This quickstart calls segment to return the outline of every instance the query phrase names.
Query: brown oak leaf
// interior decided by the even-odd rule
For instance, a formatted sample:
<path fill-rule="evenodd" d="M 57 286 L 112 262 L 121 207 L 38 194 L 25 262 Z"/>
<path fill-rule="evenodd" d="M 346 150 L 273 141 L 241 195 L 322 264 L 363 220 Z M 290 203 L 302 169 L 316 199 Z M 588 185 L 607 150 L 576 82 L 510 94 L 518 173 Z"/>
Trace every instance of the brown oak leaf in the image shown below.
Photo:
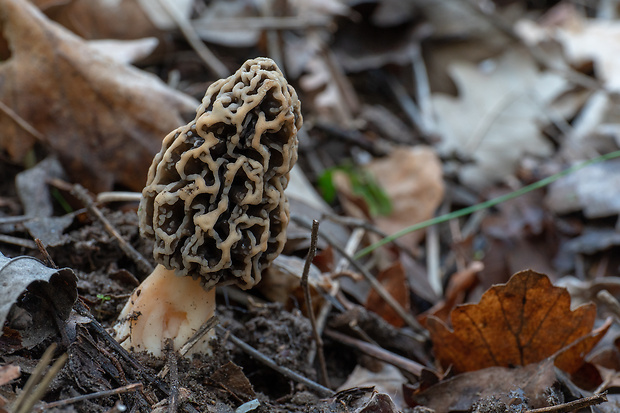
<path fill-rule="evenodd" d="M 610 326 L 610 321 L 596 331 L 592 331 L 596 315 L 596 306 L 591 303 L 582 305 L 571 311 L 570 305 L 571 299 L 567 289 L 553 286 L 546 275 L 527 270 L 514 274 L 507 283 L 494 286 L 484 293 L 479 303 L 457 306 L 451 313 L 453 332 L 441 320 L 429 316 L 427 323 L 436 357 L 445 368 L 451 365 L 456 372 L 473 371 L 493 366 L 512 367 L 535 363 L 555 355 L 555 365 L 571 374 L 582 365 L 584 357 L 602 337 Z"/>
<path fill-rule="evenodd" d="M 6 151 L 14 162 L 20 162 L 36 142 L 35 135 L 18 123 L 19 117 L 39 132 L 38 138 L 49 150 L 57 155 L 72 179 L 95 191 L 109 190 L 117 182 L 130 189 L 141 190 L 153 156 L 160 148 L 163 137 L 170 131 L 184 123 L 183 119 L 194 112 L 197 102 L 192 98 L 170 88 L 154 76 L 127 65 L 118 63 L 95 52 L 85 41 L 48 19 L 29 2 L 17 0 L 0 0 L 0 27 L 9 45 L 11 57 L 0 64 L 0 100 L 4 109 L 0 113 L 0 150 Z"/>

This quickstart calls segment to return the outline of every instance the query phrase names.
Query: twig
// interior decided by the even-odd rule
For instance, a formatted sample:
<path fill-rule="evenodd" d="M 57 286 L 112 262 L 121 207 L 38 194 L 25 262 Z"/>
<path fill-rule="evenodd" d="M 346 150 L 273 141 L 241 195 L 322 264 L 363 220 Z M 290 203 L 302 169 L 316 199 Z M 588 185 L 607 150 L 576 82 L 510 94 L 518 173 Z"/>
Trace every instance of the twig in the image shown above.
<path fill-rule="evenodd" d="M 190 45 L 211 71 L 220 78 L 224 78 L 229 75 L 229 71 L 226 67 L 204 43 L 200 38 L 189 21 L 189 20 L 179 14 L 174 8 L 170 6 L 168 1 L 163 0 L 158 0 L 160 5 L 169 15 L 174 21 Z"/>
<path fill-rule="evenodd" d="M 429 82 L 428 75 L 421 51 L 421 48 L 418 46 L 412 56 L 412 63 L 413 75 L 416 88 L 415 87 L 417 101 L 419 106 L 422 124 L 424 128 L 423 132 L 427 135 L 434 134 L 436 133 L 437 129 L 434 118 L 434 113 Z"/>
<path fill-rule="evenodd" d="M 174 349 L 174 344 L 172 338 L 167 338 L 166 341 L 165 346 L 167 353 L 167 366 L 169 366 L 170 374 L 170 379 L 169 383 L 170 387 L 170 393 L 168 407 L 168 413 L 176 413 L 178 409 L 179 389 L 179 379 L 178 372 L 177 355 Z"/>
<path fill-rule="evenodd" d="M 140 270 L 141 271 L 147 274 L 151 273 L 153 270 L 153 266 L 136 250 L 128 243 L 124 239 L 116 230 L 95 204 L 85 188 L 78 184 L 70 185 L 62 181 L 56 180 L 52 180 L 52 184 L 68 190 L 83 203 L 90 213 L 96 217 L 103 225 L 106 232 L 114 238 L 123 252 L 135 262 Z"/>
<path fill-rule="evenodd" d="M 44 135 L 38 131 L 29 123 L 18 114 L 9 107 L 4 102 L 0 101 L 0 110 L 8 116 L 20 127 L 25 131 L 31 135 L 40 142 L 48 144 L 48 141 Z"/>
<path fill-rule="evenodd" d="M 39 251 L 43 256 L 47 265 L 48 266 L 55 269 L 59 269 L 55 263 L 46 248 L 43 244 L 41 240 L 39 238 L 35 238 L 34 242 L 35 242 L 39 250 Z"/>
<path fill-rule="evenodd" d="M 305 377 L 294 371 L 283 366 L 279 366 L 275 361 L 261 353 L 257 350 L 234 335 L 221 326 L 216 326 L 217 333 L 224 337 L 225 337 L 247 354 L 271 368 L 277 371 L 284 376 L 299 383 L 303 384 L 323 397 L 328 397 L 333 395 L 335 393 L 330 389 L 325 387 Z"/>
<path fill-rule="evenodd" d="M 181 357 L 185 357 L 189 351 L 193 348 L 195 344 L 203 338 L 209 331 L 213 329 L 215 325 L 219 322 L 217 316 L 214 316 L 209 319 L 195 332 L 193 336 L 189 338 L 185 344 L 179 349 L 179 353 Z M 169 370 L 169 366 L 167 364 L 157 375 L 158 378 L 162 379 L 168 374 Z"/>
<path fill-rule="evenodd" d="M 323 218 L 341 224 L 351 226 L 355 226 L 376 234 L 383 238 L 389 235 L 377 227 L 367 220 L 354 217 L 345 216 L 341 216 L 333 214 L 323 214 Z M 418 259 L 413 252 L 398 240 L 393 240 L 393 245 L 414 260 Z M 354 252 L 353 251 L 348 254 L 353 256 Z"/>
<path fill-rule="evenodd" d="M 340 283 L 337 276 L 345 271 L 348 265 L 348 261 L 344 258 L 341 258 L 335 268 L 331 275 L 331 287 L 329 292 L 323 296 L 327 299 L 325 299 L 317 317 L 317 329 L 320 335 L 323 332 L 333 305 L 341 311 L 345 311 L 344 307 L 336 300 L 336 297 L 340 291 Z M 350 255 L 353 254 L 358 247 L 365 232 L 365 230 L 361 228 L 356 228 L 352 233 L 345 247 L 345 251 Z M 308 353 L 308 363 L 313 365 L 316 354 L 316 348 L 312 348 Z"/>
<path fill-rule="evenodd" d="M 317 348 L 320 371 L 320 383 L 326 387 L 330 387 L 329 382 L 323 348 L 323 342 L 320 333 L 319 333 L 312 303 L 312 299 L 308 282 L 309 272 L 312 261 L 316 254 L 316 248 L 318 237 L 319 221 L 313 220 L 311 235 L 311 242 L 309 251 L 305 263 L 300 283 L 304 293 L 305 301 L 308 314 L 311 324 L 314 338 Z"/>
<path fill-rule="evenodd" d="M 388 152 L 386 148 L 381 147 L 368 139 L 358 130 L 354 129 L 345 129 L 330 123 L 320 121 L 314 124 L 314 127 L 324 132 L 329 136 L 337 138 L 350 145 L 358 147 L 368 152 L 374 156 L 379 157 L 385 156 Z"/>
<path fill-rule="evenodd" d="M 280 39 L 280 34 L 277 30 L 271 29 L 266 29 L 264 34 L 266 38 L 268 54 L 282 70 L 284 70 L 282 49 Z M 274 0 L 261 1 L 260 11 L 263 17 L 273 17 L 274 13 L 273 9 L 274 5 Z"/>
<path fill-rule="evenodd" d="M 345 246 L 345 253 L 351 257 L 355 252 L 359 246 L 365 233 L 365 228 L 360 227 L 355 229 L 352 233 L 347 242 Z M 344 257 L 342 257 L 337 264 L 334 270 L 334 275 L 340 274 L 346 270 L 349 265 L 349 261 Z"/>
<path fill-rule="evenodd" d="M 159 378 L 151 374 L 132 357 L 127 350 L 120 345 L 103 327 L 93 316 L 79 298 L 74 305 L 75 311 L 80 315 L 87 317 L 90 321 L 90 325 L 103 339 L 110 347 L 119 354 L 124 361 L 128 363 L 150 384 L 156 387 L 167 396 L 169 395 L 169 390 Z"/>
<path fill-rule="evenodd" d="M 321 56 L 329 69 L 333 79 L 335 81 L 341 96 L 344 100 L 345 107 L 342 109 L 346 118 L 341 120 L 346 125 L 350 125 L 354 115 L 359 113 L 361 105 L 355 89 L 346 75 L 344 70 L 334 55 L 333 51 L 321 40 Z"/>
<path fill-rule="evenodd" d="M 428 367 L 384 349 L 378 346 L 356 339 L 330 329 L 325 329 L 325 335 L 341 343 L 355 348 L 368 355 L 395 366 L 416 376 L 419 377 L 424 369 L 430 370 Z"/>
<path fill-rule="evenodd" d="M 24 248 L 33 249 L 37 250 L 37 246 L 35 242 L 31 240 L 12 236 L 8 235 L 0 234 L 0 242 L 13 245 L 19 246 Z"/>
<path fill-rule="evenodd" d="M 424 119 L 420 109 L 410 96 L 404 86 L 392 75 L 387 75 L 385 79 L 392 93 L 396 98 L 404 112 L 409 118 L 414 127 L 419 131 L 425 135 L 428 135 Z"/>
<path fill-rule="evenodd" d="M 385 302 L 399 315 L 414 332 L 415 339 L 421 342 L 425 342 L 428 334 L 426 330 L 417 322 L 414 317 L 410 314 L 400 305 L 377 279 L 367 270 L 356 261 L 355 259 L 345 252 L 343 248 L 328 235 L 325 234 L 324 231 L 318 230 L 321 237 L 344 257 L 348 260 L 355 270 L 362 274 L 372 287 Z M 309 229 L 312 228 L 304 218 L 296 216 L 291 216 L 291 219 L 299 225 Z"/>
<path fill-rule="evenodd" d="M 144 384 L 140 383 L 133 383 L 128 385 L 109 390 L 101 391 L 62 400 L 54 402 L 48 403 L 37 409 L 40 410 L 45 410 L 57 407 L 65 406 L 71 404 L 87 400 L 98 398 L 106 397 L 123 393 L 142 390 Z"/>
<path fill-rule="evenodd" d="M 440 266 L 440 259 L 439 236 L 437 227 L 433 226 L 428 228 L 426 233 L 427 261 L 428 281 L 434 293 L 440 298 L 443 294 L 443 287 Z"/>
<path fill-rule="evenodd" d="M 33 216 L 25 215 L 19 215 L 21 216 L 16 216 L 0 217 L 0 225 L 7 224 L 15 224 L 25 222 L 33 219 L 34 217 Z"/>
<path fill-rule="evenodd" d="M 54 343 L 47 348 L 25 386 L 13 405 L 11 411 L 15 413 L 26 413 L 31 411 L 33 407 L 43 396 L 47 390 L 52 380 L 64 365 L 68 357 L 66 353 L 60 356 L 53 364 L 44 376 L 43 371 L 47 368 L 52 358 L 57 345 Z"/>
<path fill-rule="evenodd" d="M 319 28 L 326 28 L 332 23 L 331 19 L 320 16 L 293 16 L 273 17 L 264 16 L 260 17 L 225 18 L 195 20 L 191 23 L 199 35 L 202 30 L 213 31 L 211 30 L 223 31 L 238 30 L 239 26 L 247 30 L 293 30 Z"/>
<path fill-rule="evenodd" d="M 527 410 L 523 413 L 566 413 L 576 411 L 583 408 L 591 406 L 600 404 L 608 401 L 607 396 L 607 390 L 605 392 L 573 401 L 553 406 L 551 406 L 535 409 Z"/>
<path fill-rule="evenodd" d="M 113 191 L 111 192 L 102 192 L 97 194 L 96 201 L 98 203 L 123 202 L 139 202 L 141 199 L 141 192 L 117 191 Z"/>

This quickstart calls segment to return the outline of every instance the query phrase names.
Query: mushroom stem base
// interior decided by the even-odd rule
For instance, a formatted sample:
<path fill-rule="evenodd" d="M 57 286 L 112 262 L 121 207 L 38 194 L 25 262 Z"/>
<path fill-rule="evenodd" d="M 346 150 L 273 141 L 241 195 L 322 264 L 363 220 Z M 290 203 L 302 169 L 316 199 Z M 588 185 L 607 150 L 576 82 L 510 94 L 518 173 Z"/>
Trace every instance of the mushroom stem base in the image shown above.
<path fill-rule="evenodd" d="M 120 341 L 123 347 L 131 351 L 146 351 L 156 356 L 161 356 L 165 340 L 172 337 L 175 351 L 180 349 L 206 321 L 214 315 L 215 307 L 215 287 L 207 291 L 200 285 L 200 280 L 195 280 L 190 277 L 177 277 L 172 270 L 168 270 L 163 265 L 158 265 L 152 274 L 148 276 L 134 292 L 123 309 L 114 328 L 116 339 Z M 208 333 L 203 339 L 196 344 L 188 354 L 197 353 L 210 353 L 211 349 L 208 342 L 214 333 Z"/>

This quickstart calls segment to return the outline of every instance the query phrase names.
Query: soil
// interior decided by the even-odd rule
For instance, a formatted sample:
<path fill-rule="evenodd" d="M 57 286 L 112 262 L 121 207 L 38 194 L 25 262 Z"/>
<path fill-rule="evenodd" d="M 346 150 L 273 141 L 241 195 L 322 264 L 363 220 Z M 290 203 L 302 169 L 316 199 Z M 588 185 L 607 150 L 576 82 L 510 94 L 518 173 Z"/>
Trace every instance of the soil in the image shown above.
<path fill-rule="evenodd" d="M 68 319 L 60 321 L 56 332 L 32 348 L 25 348 L 15 337 L 5 334 L 0 338 L 0 365 L 19 365 L 21 377 L 0 387 L 0 396 L 11 401 L 25 385 L 50 343 L 56 343 L 55 358 L 66 352 L 68 361 L 55 377 L 42 401 L 53 402 L 110 390 L 136 383 L 142 383 L 141 391 L 128 391 L 58 406 L 45 410 L 63 412 L 107 412 L 120 403 L 132 411 L 149 411 L 153 408 L 167 409 L 173 397 L 177 411 L 232 412 L 242 404 L 257 399 L 261 404 L 253 412 L 346 412 L 357 401 L 373 395 L 369 389 L 330 398 L 290 379 L 243 352 L 225 337 L 219 336 L 213 342 L 213 354 L 184 358 L 171 351 L 163 358 L 123 352 L 107 332 L 116 319 L 131 292 L 147 274 L 141 272 L 136 263 L 126 255 L 101 222 L 86 211 L 77 208 L 61 222 L 57 219 L 41 225 L 49 231 L 61 229 L 63 235 L 46 248 L 52 263 L 60 268 L 69 267 L 77 277 L 78 300 Z M 318 381 L 316 366 L 307 359 L 314 347 L 310 322 L 298 309 L 287 310 L 279 304 L 268 303 L 253 291 L 246 293 L 244 300 L 233 301 L 239 294 L 229 294 L 224 288 L 218 295 L 218 317 L 220 325 L 265 356 L 313 381 Z M 136 205 L 128 204 L 100 210 L 127 242 L 150 261 L 151 244 L 138 235 Z M 335 388 L 343 382 L 359 361 L 356 352 L 326 338 L 324 350 L 326 356 L 331 387 Z M 16 175 L 21 169 L 0 161 L 2 208 L 6 216 L 22 214 L 14 184 Z M 44 253 L 37 250 L 2 242 L 0 251 L 9 258 L 26 255 L 45 261 Z M 28 240 L 31 235 L 19 224 L 3 224 L 1 232 Z M 363 309 L 361 314 L 346 313 L 331 321 L 336 328 L 345 326 L 355 319 L 365 322 Z M 376 332 L 376 336 L 385 343 L 399 347 L 393 328 L 387 326 L 385 331 Z M 77 203 L 68 193 L 61 193 L 69 203 Z M 156 377 L 164 369 L 169 371 L 163 378 Z"/>

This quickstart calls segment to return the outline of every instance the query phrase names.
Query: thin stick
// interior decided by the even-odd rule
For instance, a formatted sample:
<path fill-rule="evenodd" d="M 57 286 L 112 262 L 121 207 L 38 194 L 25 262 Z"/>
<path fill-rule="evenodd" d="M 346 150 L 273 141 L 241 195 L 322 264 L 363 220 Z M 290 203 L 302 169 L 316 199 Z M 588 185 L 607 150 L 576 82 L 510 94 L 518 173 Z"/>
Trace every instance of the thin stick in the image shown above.
<path fill-rule="evenodd" d="M 261 17 L 223 18 L 211 20 L 204 19 L 195 20 L 191 23 L 200 36 L 202 30 L 213 31 L 211 30 L 224 31 L 238 30 L 240 26 L 247 30 L 295 30 L 315 28 L 327 28 L 333 21 L 321 16 L 295 16 L 273 17 L 263 16 Z"/>
<path fill-rule="evenodd" d="M 388 75 L 386 79 L 392 93 L 398 101 L 401 107 L 409 118 L 412 124 L 421 132 L 426 135 L 428 134 L 423 116 L 420 109 L 409 95 L 405 88 L 394 76 Z"/>
<path fill-rule="evenodd" d="M 57 345 L 53 342 L 44 353 L 31 376 L 24 387 L 24 388 L 15 402 L 12 410 L 16 413 L 26 413 L 31 411 L 33 407 L 46 393 L 50 383 L 64 365 L 69 356 L 66 353 L 61 355 L 52 365 L 44 376 L 43 371 L 49 364 Z"/>
<path fill-rule="evenodd" d="M 428 75 L 420 48 L 418 47 L 416 51 L 413 53 L 412 62 L 413 76 L 416 87 L 415 89 L 417 101 L 419 106 L 422 123 L 424 128 L 423 132 L 427 134 L 433 134 L 438 130 L 434 120 L 434 112 Z"/>
<path fill-rule="evenodd" d="M 620 150 L 596 157 L 574 165 L 560 172 L 512 192 L 472 206 L 455 211 L 451 213 L 433 218 L 403 229 L 359 251 L 354 257 L 356 259 L 360 258 L 378 248 L 406 234 L 435 225 L 446 222 L 453 219 L 468 215 L 478 211 L 486 209 L 523 195 L 537 189 L 547 186 L 563 177 L 593 164 L 620 157 Z"/>
<path fill-rule="evenodd" d="M 16 216 L 0 217 L 0 225 L 7 224 L 15 224 L 25 222 L 34 219 L 34 216 L 21 215 L 20 216 Z"/>
<path fill-rule="evenodd" d="M 13 407 L 14 411 L 18 412 L 20 407 L 24 402 L 27 396 L 31 394 L 34 388 L 43 374 L 44 369 L 48 366 L 53 356 L 53 354 L 57 346 L 56 343 L 52 343 L 45 351 L 36 366 L 30 377 L 22 390 L 14 402 Z"/>
<path fill-rule="evenodd" d="M 39 250 L 39 251 L 43 256 L 48 266 L 55 269 L 59 269 L 55 263 L 46 248 L 43 244 L 41 240 L 39 238 L 35 238 L 34 242 L 35 242 Z"/>
<path fill-rule="evenodd" d="M 140 192 L 120 191 L 112 191 L 110 192 L 102 192 L 97 195 L 96 201 L 99 203 L 122 202 L 140 202 L 142 194 Z"/>
<path fill-rule="evenodd" d="M 47 144 L 49 142 L 44 135 L 38 131 L 29 123 L 18 114 L 9 107 L 4 102 L 0 101 L 0 110 L 8 116 L 20 127 L 25 131 L 31 135 L 40 142 Z"/>
<path fill-rule="evenodd" d="M 93 201 L 85 188 L 78 184 L 70 186 L 70 192 L 80 200 L 85 205 L 89 212 L 95 216 L 103 225 L 107 233 L 117 240 L 119 246 L 127 256 L 131 258 L 136 263 L 140 270 L 147 274 L 151 273 L 154 268 L 143 256 L 128 243 L 124 239 L 116 230 Z M 53 183 L 57 184 L 59 182 L 55 179 Z"/>
<path fill-rule="evenodd" d="M 33 249 L 37 250 L 37 246 L 35 242 L 31 240 L 8 235 L 0 234 L 0 241 L 7 244 L 19 246 L 24 248 Z"/>
<path fill-rule="evenodd" d="M 219 321 L 217 316 L 213 316 L 204 323 L 196 332 L 193 336 L 189 338 L 185 344 L 179 349 L 179 353 L 181 357 L 185 357 L 189 351 L 193 348 L 195 344 L 203 338 Z M 157 377 L 162 379 L 168 374 L 169 370 L 169 366 L 165 365 L 163 369 L 158 373 Z"/>
<path fill-rule="evenodd" d="M 94 317 L 79 298 L 74 305 L 74 309 L 78 314 L 88 318 L 90 321 L 90 325 L 103 339 L 109 346 L 121 356 L 121 358 L 131 365 L 134 369 L 138 371 L 144 379 L 152 385 L 156 387 L 167 396 L 169 395 L 169 391 L 163 382 L 157 377 L 148 372 L 144 367 L 133 358 L 129 352 L 118 343 L 103 327 Z"/>
<path fill-rule="evenodd" d="M 167 353 L 167 366 L 169 366 L 170 374 L 170 379 L 169 383 L 170 389 L 170 393 L 168 407 L 168 413 L 176 413 L 178 409 L 179 395 L 179 379 L 178 372 L 177 355 L 174 349 L 173 338 L 167 338 L 166 341 L 165 346 Z"/>
<path fill-rule="evenodd" d="M 351 226 L 355 226 L 376 234 L 383 238 L 389 235 L 377 227 L 367 220 L 353 217 L 335 215 L 333 214 L 323 214 L 323 218 L 327 219 L 331 221 L 345 225 Z M 411 250 L 405 246 L 398 240 L 395 240 L 392 242 L 394 246 L 414 260 L 418 259 Z M 354 251 L 349 254 L 354 255 Z"/>
<path fill-rule="evenodd" d="M 425 342 L 428 334 L 426 330 L 419 324 L 415 318 L 404 309 L 375 277 L 352 257 L 344 251 L 342 247 L 323 231 L 319 230 L 321 237 L 344 257 L 348 260 L 355 270 L 362 274 L 372 287 L 385 302 L 405 321 L 408 326 L 412 328 L 414 338 L 421 342 Z M 291 216 L 291 219 L 295 221 L 298 225 L 311 229 L 311 226 L 304 218 L 296 216 Z"/>
<path fill-rule="evenodd" d="M 440 298 L 443 294 L 443 286 L 440 265 L 440 257 L 439 236 L 437 227 L 428 227 L 426 236 L 427 256 L 427 260 L 428 281 L 434 293 Z"/>
<path fill-rule="evenodd" d="M 348 267 L 348 262 L 345 258 L 341 258 L 335 268 L 331 275 L 332 284 L 330 290 L 325 297 L 325 299 L 317 317 L 317 330 L 321 336 L 325 326 L 333 305 L 338 302 L 334 299 L 340 291 L 340 281 L 333 275 L 340 274 Z M 365 230 L 361 228 L 356 228 L 352 233 L 345 247 L 345 251 L 350 255 L 353 254 L 358 247 L 365 232 Z M 316 348 L 312 348 L 308 354 L 308 362 L 313 365 L 316 354 Z M 344 307 L 336 305 L 336 307 L 344 311 Z"/>
<path fill-rule="evenodd" d="M 83 401 L 115 395 L 133 391 L 139 391 L 143 389 L 143 383 L 133 383 L 131 384 L 114 389 L 92 393 L 71 398 L 55 402 L 47 403 L 37 410 L 44 410 L 68 405 Z"/>
<path fill-rule="evenodd" d="M 607 396 L 607 390 L 605 392 L 573 401 L 553 406 L 551 406 L 535 409 L 527 410 L 523 413 L 566 413 L 576 411 L 581 409 L 587 407 L 600 404 L 608 401 Z"/>
<path fill-rule="evenodd" d="M 189 20 L 182 16 L 166 1 L 158 0 L 160 5 L 174 21 L 179 29 L 182 33 L 189 44 L 212 72 L 220 78 L 225 78 L 229 75 L 229 71 L 227 68 L 204 43 L 194 29 Z"/>
<path fill-rule="evenodd" d="M 357 339 L 348 336 L 330 329 L 325 329 L 325 335 L 341 343 L 355 348 L 362 352 L 375 358 L 395 366 L 416 376 L 419 377 L 423 369 L 431 370 L 430 368 L 411 360 L 391 352 L 373 344 Z"/>
<path fill-rule="evenodd" d="M 317 348 L 320 371 L 320 383 L 326 387 L 330 387 L 323 347 L 323 341 L 319 332 L 312 304 L 312 300 L 308 280 L 310 267 L 316 254 L 316 248 L 318 237 L 319 221 L 313 220 L 311 235 L 311 240 L 310 249 L 306 258 L 300 283 L 304 293 L 306 307 L 313 331 L 313 335 Z"/>
<path fill-rule="evenodd" d="M 247 354 L 271 368 L 277 371 L 284 376 L 299 383 L 303 384 L 323 397 L 328 397 L 333 395 L 335 393 L 330 389 L 325 387 L 305 377 L 294 371 L 283 366 L 279 366 L 274 360 L 266 356 L 231 333 L 221 326 L 216 326 L 217 333 L 223 337 L 225 337 Z"/>
<path fill-rule="evenodd" d="M 189 338 L 187 342 L 180 348 L 179 353 L 184 358 L 190 350 L 211 330 L 217 325 L 219 321 L 217 316 L 213 316 L 202 325 L 196 332 L 193 336 Z"/>
<path fill-rule="evenodd" d="M 276 30 L 270 29 L 266 29 L 265 34 L 264 32 L 267 42 L 267 48 L 269 57 L 271 57 L 281 69 L 284 70 L 282 49 L 280 40 L 280 33 Z M 263 17 L 273 17 L 274 13 L 273 9 L 274 5 L 274 0 L 269 0 L 267 1 L 262 1 L 261 4 L 260 11 Z M 287 73 L 283 72 L 285 75 Z"/>

